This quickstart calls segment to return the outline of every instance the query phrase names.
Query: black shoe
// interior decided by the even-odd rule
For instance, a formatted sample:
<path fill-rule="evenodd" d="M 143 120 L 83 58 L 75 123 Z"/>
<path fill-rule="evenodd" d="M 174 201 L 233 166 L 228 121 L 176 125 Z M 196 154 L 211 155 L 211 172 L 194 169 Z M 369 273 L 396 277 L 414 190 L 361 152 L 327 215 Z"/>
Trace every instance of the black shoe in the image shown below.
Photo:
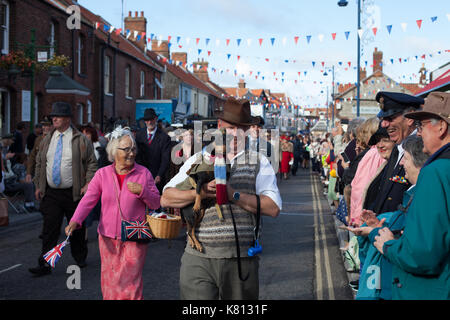
<path fill-rule="evenodd" d="M 40 277 L 42 276 L 51 274 L 51 269 L 52 268 L 43 266 L 39 266 L 35 268 L 29 268 L 29 272 L 30 272 L 36 277 Z"/>
<path fill-rule="evenodd" d="M 25 208 L 28 213 L 32 213 L 36 211 L 37 211 L 35 207 L 33 206 L 25 206 Z"/>

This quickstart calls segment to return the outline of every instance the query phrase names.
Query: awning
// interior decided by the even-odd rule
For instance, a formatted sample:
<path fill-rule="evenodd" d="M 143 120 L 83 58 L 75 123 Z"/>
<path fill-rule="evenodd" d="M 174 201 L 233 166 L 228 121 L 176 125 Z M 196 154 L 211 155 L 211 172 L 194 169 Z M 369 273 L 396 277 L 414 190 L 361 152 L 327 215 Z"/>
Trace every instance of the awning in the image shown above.
<path fill-rule="evenodd" d="M 444 91 L 450 90 L 450 70 L 447 70 L 447 71 L 424 87 L 423 89 L 415 94 L 415 96 L 420 97 L 424 97 L 431 92 L 436 91 L 441 91 L 446 92 Z"/>
<path fill-rule="evenodd" d="M 86 96 L 90 95 L 90 90 L 84 86 L 69 77 L 62 72 L 58 75 L 51 75 L 45 85 L 46 91 L 47 93 L 58 94 L 72 94 Z"/>

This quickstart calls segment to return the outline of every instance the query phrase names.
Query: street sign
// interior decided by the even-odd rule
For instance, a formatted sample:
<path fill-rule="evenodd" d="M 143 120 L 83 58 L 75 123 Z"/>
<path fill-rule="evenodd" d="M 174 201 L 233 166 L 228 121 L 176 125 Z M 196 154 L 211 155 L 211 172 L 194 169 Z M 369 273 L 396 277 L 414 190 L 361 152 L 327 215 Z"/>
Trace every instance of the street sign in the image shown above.
<path fill-rule="evenodd" d="M 37 52 L 37 61 L 40 62 L 47 62 L 48 60 L 48 55 L 47 51 L 39 51 L 41 52 Z"/>

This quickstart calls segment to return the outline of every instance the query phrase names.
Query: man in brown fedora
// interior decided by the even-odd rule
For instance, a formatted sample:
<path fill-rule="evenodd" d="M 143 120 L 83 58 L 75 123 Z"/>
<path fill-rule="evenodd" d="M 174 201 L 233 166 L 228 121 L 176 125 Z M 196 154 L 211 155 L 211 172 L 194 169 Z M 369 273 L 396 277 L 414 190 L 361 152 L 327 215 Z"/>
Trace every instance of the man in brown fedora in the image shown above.
<path fill-rule="evenodd" d="M 57 102 L 52 105 L 52 111 L 50 115 L 52 120 L 53 128 L 43 139 L 39 146 L 39 151 L 36 157 L 35 177 L 33 181 L 36 188 L 35 195 L 37 200 L 41 200 L 40 209 L 43 215 L 42 249 L 38 261 L 38 267 L 28 269 L 35 276 L 43 276 L 51 273 L 51 269 L 42 256 L 57 245 L 64 217 L 70 221 L 79 201 L 87 189 L 88 184 L 93 177 L 97 169 L 97 164 L 92 143 L 78 130 L 71 123 L 72 112 L 70 104 L 65 102 Z M 70 240 L 71 254 L 79 267 L 85 267 L 88 247 L 85 238 L 85 226 L 73 232 Z"/>
<path fill-rule="evenodd" d="M 281 199 L 277 185 L 275 172 L 267 158 L 262 154 L 254 164 L 248 161 L 250 151 L 245 149 L 245 132 L 255 121 L 250 112 L 250 105 L 248 101 L 229 98 L 224 105 L 223 112 L 217 115 L 218 119 L 218 129 L 226 129 L 227 136 L 232 139 L 231 148 L 227 144 L 227 159 L 231 165 L 231 171 L 227 184 L 227 189 L 229 204 L 221 206 L 223 220 L 219 219 L 215 206 L 207 208 L 202 221 L 196 231 L 197 238 L 203 247 L 203 252 L 196 251 L 188 245 L 181 260 L 180 279 L 180 299 L 196 299 L 205 300 L 228 299 L 249 299 L 256 300 L 259 296 L 259 281 L 258 277 L 259 263 L 259 256 L 248 256 L 248 249 L 253 246 L 258 199 L 260 203 L 260 214 L 273 217 L 277 217 L 281 209 Z M 193 203 L 195 198 L 195 190 L 180 191 L 175 186 L 186 179 L 186 173 L 194 162 L 201 157 L 201 151 L 187 160 L 178 173 L 165 187 L 160 201 L 163 207 L 183 208 Z M 203 187 L 204 196 L 210 198 L 216 198 L 216 182 L 214 180 Z M 236 268 L 236 263 L 242 261 L 240 269 Z M 238 230 L 238 241 L 235 236 L 235 230 Z M 232 217 L 236 217 L 235 226 Z"/>
<path fill-rule="evenodd" d="M 393 299 L 421 300 L 426 299 L 450 299 L 450 215 L 449 211 L 450 201 L 450 93 L 432 92 L 427 97 L 422 110 L 405 114 L 406 117 L 417 121 L 417 135 L 422 137 L 424 146 L 423 151 L 431 156 L 420 170 L 413 198 L 406 214 L 406 225 L 400 238 L 396 239 L 391 231 L 387 228 L 375 229 L 375 247 L 393 264 L 393 289 L 392 293 Z"/>

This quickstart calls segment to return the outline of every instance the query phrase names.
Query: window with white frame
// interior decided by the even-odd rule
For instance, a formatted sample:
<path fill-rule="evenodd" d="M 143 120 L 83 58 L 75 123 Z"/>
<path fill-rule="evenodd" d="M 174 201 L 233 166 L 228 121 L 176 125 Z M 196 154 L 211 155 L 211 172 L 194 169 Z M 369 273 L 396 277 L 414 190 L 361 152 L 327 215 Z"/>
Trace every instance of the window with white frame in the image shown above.
<path fill-rule="evenodd" d="M 90 100 L 87 100 L 87 121 L 88 123 L 92 122 L 92 104 Z"/>
<path fill-rule="evenodd" d="M 0 45 L 1 53 L 4 54 L 8 54 L 9 52 L 9 5 L 8 1 L 2 0 L 0 0 Z"/>
<path fill-rule="evenodd" d="M 78 62 L 78 74 L 85 74 L 85 38 L 84 36 L 80 34 L 78 38 L 77 58 Z"/>
<path fill-rule="evenodd" d="M 111 80 L 111 59 L 109 56 L 105 56 L 104 59 L 104 93 L 106 94 L 110 94 L 111 92 L 111 88 L 110 84 Z"/>
<path fill-rule="evenodd" d="M 50 30 L 49 43 L 50 47 L 49 52 L 50 50 L 49 58 L 52 58 L 55 54 L 56 34 L 56 26 L 55 22 L 51 22 L 50 25 Z"/>
<path fill-rule="evenodd" d="M 145 72 L 143 71 L 141 71 L 140 78 L 140 96 L 143 97 L 144 97 L 145 93 Z"/>
<path fill-rule="evenodd" d="M 125 69 L 125 96 L 127 97 L 131 97 L 130 92 L 130 85 L 131 67 L 129 66 L 128 65 Z"/>

